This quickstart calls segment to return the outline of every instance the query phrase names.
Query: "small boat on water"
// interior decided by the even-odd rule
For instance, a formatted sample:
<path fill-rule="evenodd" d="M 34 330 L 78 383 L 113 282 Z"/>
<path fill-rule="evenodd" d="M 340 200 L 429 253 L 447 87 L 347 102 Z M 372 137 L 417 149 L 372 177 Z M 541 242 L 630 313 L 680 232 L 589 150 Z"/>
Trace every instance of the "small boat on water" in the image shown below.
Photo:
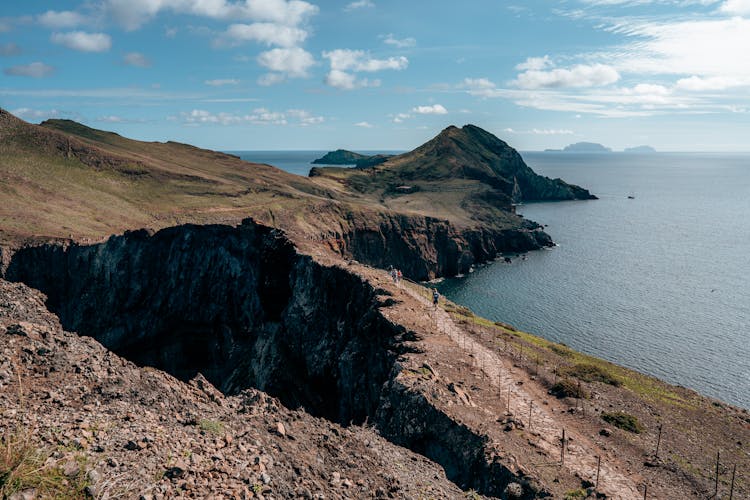
<path fill-rule="evenodd" d="M 628 195 L 627 198 L 630 199 L 635 199 L 635 196 L 633 195 Z"/>

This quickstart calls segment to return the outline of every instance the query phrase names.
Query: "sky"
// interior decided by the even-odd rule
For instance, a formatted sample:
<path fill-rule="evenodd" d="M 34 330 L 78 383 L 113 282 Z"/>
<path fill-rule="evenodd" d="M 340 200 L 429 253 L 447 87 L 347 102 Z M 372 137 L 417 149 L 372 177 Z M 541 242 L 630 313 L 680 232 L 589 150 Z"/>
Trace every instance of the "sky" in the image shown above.
<path fill-rule="evenodd" d="M 521 150 L 543 150 L 582 141 L 598 142 L 616 150 L 646 144 L 660 151 L 750 151 L 750 0 L 463 0 L 29 0 L 0 2 L 0 106 L 33 124 L 48 118 L 65 118 L 141 140 L 158 141 L 174 140 L 218 150 L 298 150 L 302 149 L 407 150 L 418 146 L 449 125 L 476 124 Z"/>

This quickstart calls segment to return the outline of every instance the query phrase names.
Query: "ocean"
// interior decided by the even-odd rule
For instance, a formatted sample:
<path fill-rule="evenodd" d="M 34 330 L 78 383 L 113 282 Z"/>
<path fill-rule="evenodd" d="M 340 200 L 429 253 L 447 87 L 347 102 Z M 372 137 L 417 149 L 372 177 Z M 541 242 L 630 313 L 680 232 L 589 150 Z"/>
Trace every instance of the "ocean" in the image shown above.
<path fill-rule="evenodd" d="M 565 343 L 575 349 L 701 392 L 735 405 L 750 408 L 750 154 L 586 154 L 522 152 L 526 164 L 540 174 L 581 185 L 597 195 L 600 200 L 526 204 L 519 207 L 519 213 L 543 225 L 558 247 L 529 253 L 525 259 L 513 258 L 510 264 L 497 262 L 477 269 L 465 277 L 445 280 L 437 286 L 446 297 L 492 320 L 503 321 L 553 341 Z M 268 163 L 297 174 L 307 175 L 311 160 L 323 155 L 322 151 L 292 152 L 240 152 L 242 158 Z"/>
<path fill-rule="evenodd" d="M 329 151 L 313 150 L 298 150 L 296 151 L 226 151 L 227 153 L 236 155 L 244 160 L 259 163 L 269 164 L 286 171 L 298 175 L 307 176 L 311 168 L 315 166 L 311 164 L 312 161 L 325 155 Z M 372 155 L 379 154 L 397 154 L 403 151 L 364 151 L 358 150 L 359 153 Z"/>

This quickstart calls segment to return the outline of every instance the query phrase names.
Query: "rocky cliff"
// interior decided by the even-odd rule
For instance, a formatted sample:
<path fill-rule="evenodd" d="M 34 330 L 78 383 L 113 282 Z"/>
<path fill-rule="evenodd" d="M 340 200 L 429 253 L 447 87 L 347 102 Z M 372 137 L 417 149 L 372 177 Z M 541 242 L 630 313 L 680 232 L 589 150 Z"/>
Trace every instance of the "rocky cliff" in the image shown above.
<path fill-rule="evenodd" d="M 548 234 L 536 223 L 518 218 L 509 223 L 479 225 L 472 227 L 460 227 L 447 220 L 415 214 L 401 214 L 360 209 L 350 210 L 334 206 L 318 207 L 313 212 L 322 218 L 339 221 L 334 228 L 321 227 L 307 242 L 295 236 L 294 240 L 301 244 L 319 244 L 341 256 L 384 269 L 392 266 L 402 270 L 407 277 L 416 280 L 426 280 L 466 273 L 473 265 L 490 261 L 505 253 L 516 253 L 550 247 L 554 244 Z"/>
<path fill-rule="evenodd" d="M 169 498 L 224 498 L 229 499 L 290 498 L 462 498 L 461 490 L 445 478 L 443 470 L 427 459 L 390 443 L 368 427 L 343 427 L 300 410 L 289 410 L 277 400 L 255 389 L 246 389 L 233 396 L 222 395 L 200 374 L 186 384 L 161 371 L 141 368 L 107 350 L 95 340 L 62 330 L 57 318 L 44 308 L 44 295 L 23 285 L 0 280 L 0 497 L 10 499 L 59 499 L 110 498 L 154 500 Z"/>
<path fill-rule="evenodd" d="M 14 254 L 6 275 L 9 280 L 21 281 L 48 294 L 47 306 L 58 315 L 64 327 L 100 341 L 104 346 L 142 366 L 155 366 L 187 382 L 200 373 L 226 394 L 236 394 L 255 387 L 279 398 L 284 404 L 345 424 L 371 422 L 379 427 L 385 437 L 421 453 L 443 465 L 450 480 L 497 496 L 516 476 L 509 468 L 487 461 L 483 451 L 485 442 L 475 431 L 465 428 L 420 394 L 402 374 L 412 354 L 419 354 L 418 334 L 382 314 L 380 309 L 394 303 L 391 293 L 365 282 L 358 274 L 337 266 L 326 266 L 298 253 L 280 231 L 247 221 L 240 226 L 183 226 L 166 229 L 152 235 L 145 231 L 130 232 L 97 245 L 46 245 L 23 249 Z M 419 426 L 406 432 L 418 413 L 423 421 Z"/>
<path fill-rule="evenodd" d="M 237 228 L 217 225 L 172 227 L 151 235 L 144 231 L 129 232 L 96 246 L 44 246 L 21 250 L 14 255 L 6 275 L 9 279 L 23 282 L 47 293 L 49 308 L 59 316 L 65 328 L 96 338 L 107 347 L 143 365 L 155 366 L 187 381 L 199 372 L 226 394 L 252 386 L 279 396 L 287 405 L 306 408 L 313 413 L 341 422 L 360 422 L 376 408 L 380 389 L 401 349 L 402 329 L 384 322 L 377 312 L 377 294 L 354 275 L 335 267 L 325 268 L 298 254 L 281 232 L 248 221 Z"/>
<path fill-rule="evenodd" d="M 420 460 L 396 458 L 401 475 L 414 473 L 410 485 L 371 477 L 366 470 L 390 472 L 379 459 L 405 456 L 377 443 L 375 455 L 361 449 L 363 441 L 339 442 L 336 427 L 323 427 L 304 412 L 288 413 L 251 388 L 260 387 L 290 406 L 352 427 L 347 438 L 367 434 L 350 424 L 376 425 L 379 435 L 437 462 L 456 485 L 498 498 L 562 497 L 572 491 L 592 495 L 598 457 L 602 457 L 598 493 L 609 498 L 638 498 L 647 483 L 650 494 L 665 499 L 705 498 L 712 483 L 703 471 L 705 451 L 720 442 L 724 459 L 745 466 L 744 443 L 750 442 L 747 414 L 645 377 L 574 353 L 568 349 L 481 319 L 450 303 L 434 309 L 423 288 L 409 283 L 394 284 L 385 271 L 343 260 L 329 251 L 304 254 L 278 230 L 248 221 L 241 225 L 185 225 L 156 232 L 132 231 L 97 245 L 44 245 L 22 249 L 11 255 L 7 277 L 33 285 L 49 294 L 46 302 L 66 327 L 91 336 L 138 364 L 161 368 L 192 384 L 192 390 L 154 369 L 136 369 L 91 341 L 59 336 L 53 325 L 43 331 L 33 326 L 41 298 L 33 292 L 23 300 L 25 286 L 0 284 L 0 349 L 0 397 L 3 407 L 0 432 L 18 415 L 52 446 L 76 446 L 108 480 L 136 476 L 139 492 L 220 494 L 212 480 L 227 485 L 237 499 L 251 486 L 272 495 L 311 497 L 306 491 L 324 491 L 327 497 L 460 497 L 437 477 L 426 485 Z M 602 428 L 601 414 L 619 408 L 640 419 L 641 434 Z M 561 376 L 578 377 L 587 400 L 553 398 L 546 390 Z M 670 429 L 701 429 L 700 434 L 668 432 L 663 437 L 664 457 L 646 462 L 662 422 Z M 588 377 L 588 373 L 611 373 L 623 386 L 610 385 Z M 274 468 L 261 457 L 248 469 L 246 453 L 274 456 Z M 72 450 L 55 456 L 63 468 L 76 457 Z M 202 457 L 185 464 L 183 446 Z M 560 463 L 560 432 L 565 429 L 565 461 Z M 230 437 L 211 437 L 224 421 Z M 212 388 L 210 380 L 231 396 L 227 398 Z M 348 470 L 331 474 L 344 460 Z"/>

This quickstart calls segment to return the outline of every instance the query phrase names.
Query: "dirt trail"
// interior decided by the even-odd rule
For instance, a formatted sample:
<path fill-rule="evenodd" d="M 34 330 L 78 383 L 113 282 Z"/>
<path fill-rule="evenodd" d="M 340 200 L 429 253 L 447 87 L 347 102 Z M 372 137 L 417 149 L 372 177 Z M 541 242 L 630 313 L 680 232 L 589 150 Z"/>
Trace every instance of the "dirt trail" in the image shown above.
<path fill-rule="evenodd" d="M 498 388 L 498 392 L 506 396 L 510 390 L 511 404 L 511 412 L 527 424 L 531 405 L 532 430 L 537 438 L 534 443 L 549 456 L 559 460 L 562 429 L 566 429 L 566 437 L 572 438 L 566 447 L 564 467 L 574 474 L 594 482 L 598 456 L 602 457 L 600 470 L 598 491 L 607 495 L 608 498 L 626 500 L 643 498 L 637 484 L 639 479 L 627 475 L 619 470 L 627 468 L 618 462 L 612 454 L 601 449 L 587 437 L 572 430 L 547 410 L 553 406 L 541 406 L 541 395 L 532 393 L 534 384 L 517 385 L 520 369 L 513 370 L 512 361 L 478 342 L 457 325 L 446 311 L 439 307 L 435 309 L 431 301 L 409 286 L 402 286 L 403 290 L 425 306 L 424 314 L 429 315 L 440 333 L 446 334 L 464 351 L 473 354 L 473 363 L 476 369 L 483 371 L 491 385 Z M 560 412 L 565 411 L 560 407 Z"/>

